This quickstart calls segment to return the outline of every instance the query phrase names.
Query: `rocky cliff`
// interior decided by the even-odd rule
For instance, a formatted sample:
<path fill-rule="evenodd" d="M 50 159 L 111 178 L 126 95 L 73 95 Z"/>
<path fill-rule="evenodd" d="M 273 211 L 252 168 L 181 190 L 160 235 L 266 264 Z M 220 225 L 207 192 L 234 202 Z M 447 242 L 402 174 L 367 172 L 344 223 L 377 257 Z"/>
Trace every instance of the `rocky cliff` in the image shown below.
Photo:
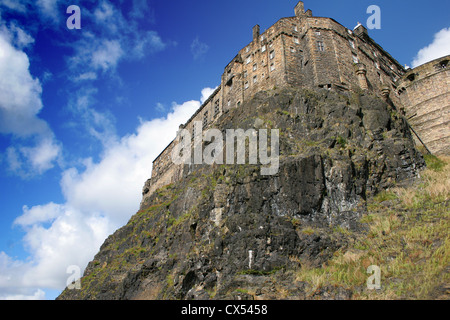
<path fill-rule="evenodd" d="M 338 249 L 346 246 L 353 239 L 345 232 L 333 232 L 338 229 L 364 232 L 364 225 L 359 221 L 366 212 L 367 199 L 392 186 L 411 181 L 424 166 L 424 160 L 415 147 L 406 122 L 393 107 L 378 98 L 367 93 L 340 93 L 323 89 L 317 91 L 291 88 L 278 89 L 257 93 L 254 98 L 222 115 L 214 127 L 224 130 L 228 128 L 263 128 L 280 130 L 280 166 L 278 174 L 271 176 L 262 176 L 257 165 L 198 165 L 179 183 L 163 187 L 142 203 L 141 208 L 126 225 L 109 237 L 85 270 L 81 290 L 65 290 L 58 299 L 205 299 L 254 298 L 277 299 L 283 291 L 283 298 L 305 299 L 305 283 L 296 279 L 291 271 L 306 265 L 320 266 L 326 263 Z M 343 289 L 329 288 L 327 296 L 333 298 L 348 298 L 351 294 Z"/>

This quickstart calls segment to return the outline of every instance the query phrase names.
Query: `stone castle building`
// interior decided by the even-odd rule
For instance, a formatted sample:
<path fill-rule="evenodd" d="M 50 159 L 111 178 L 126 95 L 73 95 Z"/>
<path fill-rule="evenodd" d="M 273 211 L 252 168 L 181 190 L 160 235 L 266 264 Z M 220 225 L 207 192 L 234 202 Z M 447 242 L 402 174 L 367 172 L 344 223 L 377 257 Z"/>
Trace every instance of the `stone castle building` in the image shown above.
<path fill-rule="evenodd" d="M 301 1 L 294 7 L 295 16 L 281 19 L 262 33 L 258 24 L 252 29 L 252 41 L 238 52 L 225 68 L 220 85 L 181 128 L 186 129 L 193 133 L 194 121 L 201 121 L 204 127 L 211 125 L 225 112 L 231 108 L 238 108 L 258 92 L 284 86 L 319 88 L 342 91 L 367 90 L 386 99 L 398 106 L 402 104 L 417 111 L 415 122 L 425 128 L 442 123 L 440 119 L 436 119 L 439 112 L 446 114 L 447 129 L 432 129 L 436 132 L 442 131 L 442 139 L 448 141 L 448 69 L 443 68 L 435 72 L 432 77 L 427 77 L 422 69 L 407 72 L 396 60 L 369 36 L 366 28 L 360 24 L 352 30 L 343 26 L 332 18 L 313 16 L 311 10 L 304 11 L 304 5 Z M 174 165 L 171 160 L 171 152 L 177 142 L 175 139 L 153 162 L 152 177 L 146 183 L 143 190 L 144 199 L 153 193 L 156 189 L 181 179 L 183 175 L 183 166 Z M 427 86 L 433 87 L 433 81 L 442 81 L 442 87 L 439 93 L 430 92 Z M 425 113 L 436 111 L 434 120 L 429 122 Z M 420 74 L 410 83 L 408 78 L 401 78 L 405 75 Z M 437 111 L 441 99 L 446 100 L 445 109 Z M 427 110 L 427 99 L 434 99 L 432 108 Z M 434 141 L 432 137 L 424 134 L 426 141 Z M 425 69 L 433 69 L 431 65 Z"/>
<path fill-rule="evenodd" d="M 439 154 L 450 154 L 450 62 L 450 55 L 426 63 L 413 69 L 409 69 L 400 80 L 396 83 L 399 97 L 404 107 L 405 105 L 406 117 L 422 141 L 432 153 Z"/>

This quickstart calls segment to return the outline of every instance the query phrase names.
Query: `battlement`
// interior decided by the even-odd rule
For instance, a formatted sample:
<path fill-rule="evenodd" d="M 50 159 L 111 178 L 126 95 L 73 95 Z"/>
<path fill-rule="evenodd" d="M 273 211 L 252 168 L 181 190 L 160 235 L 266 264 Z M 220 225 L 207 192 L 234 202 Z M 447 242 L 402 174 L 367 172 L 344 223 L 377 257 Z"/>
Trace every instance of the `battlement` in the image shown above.
<path fill-rule="evenodd" d="M 232 108 L 238 108 L 258 92 L 284 86 L 315 88 L 323 88 L 328 90 L 351 91 L 368 90 L 395 105 L 401 105 L 397 82 L 407 71 L 388 53 L 370 37 L 366 28 L 360 24 L 352 31 L 331 18 L 313 16 L 311 10 L 304 11 L 304 4 L 300 1 L 294 8 L 295 16 L 282 18 L 262 33 L 258 24 L 252 28 L 252 41 L 237 52 L 236 56 L 227 64 L 221 77 L 221 84 L 185 124 L 180 125 L 180 128 L 187 129 L 195 136 L 193 125 L 194 121 L 202 121 L 204 127 L 211 126 L 225 112 Z M 153 191 L 166 184 L 177 181 L 185 174 L 183 166 L 177 166 L 170 162 L 170 156 L 175 140 L 153 162 L 152 178 L 144 186 L 144 197 L 149 196 Z"/>

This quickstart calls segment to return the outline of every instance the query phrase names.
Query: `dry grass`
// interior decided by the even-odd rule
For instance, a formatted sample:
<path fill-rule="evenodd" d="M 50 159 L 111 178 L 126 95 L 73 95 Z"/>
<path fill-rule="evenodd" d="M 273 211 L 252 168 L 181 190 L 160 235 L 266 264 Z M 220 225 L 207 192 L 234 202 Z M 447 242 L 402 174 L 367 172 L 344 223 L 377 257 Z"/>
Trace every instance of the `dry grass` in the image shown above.
<path fill-rule="evenodd" d="M 421 179 L 415 184 L 407 188 L 395 188 L 376 197 L 369 206 L 371 212 L 360 221 L 367 224 L 369 229 L 366 235 L 355 234 L 356 240 L 349 248 L 336 252 L 334 257 L 323 268 L 317 268 L 303 264 L 301 269 L 297 271 L 296 280 L 309 283 L 313 291 L 326 285 L 339 286 L 352 290 L 354 299 L 435 299 L 437 288 L 447 286 L 450 282 L 450 237 L 448 232 L 450 225 L 450 157 L 432 159 L 436 163 L 421 173 Z M 381 267 L 381 290 L 368 290 L 366 284 L 369 275 L 366 271 L 371 264 Z M 393 204 L 390 208 L 379 204 L 386 200 L 391 200 Z"/>

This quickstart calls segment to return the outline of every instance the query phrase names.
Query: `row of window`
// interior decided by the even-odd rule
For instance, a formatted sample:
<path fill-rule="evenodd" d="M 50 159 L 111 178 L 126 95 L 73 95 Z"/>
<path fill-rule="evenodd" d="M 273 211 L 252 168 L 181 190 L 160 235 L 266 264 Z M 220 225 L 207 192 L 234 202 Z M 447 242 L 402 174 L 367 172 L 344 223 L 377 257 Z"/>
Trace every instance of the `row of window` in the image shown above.
<path fill-rule="evenodd" d="M 269 59 L 272 60 L 275 58 L 275 52 L 273 49 L 269 54 Z M 252 61 L 252 55 L 249 55 L 246 59 L 246 64 L 250 64 Z"/>

